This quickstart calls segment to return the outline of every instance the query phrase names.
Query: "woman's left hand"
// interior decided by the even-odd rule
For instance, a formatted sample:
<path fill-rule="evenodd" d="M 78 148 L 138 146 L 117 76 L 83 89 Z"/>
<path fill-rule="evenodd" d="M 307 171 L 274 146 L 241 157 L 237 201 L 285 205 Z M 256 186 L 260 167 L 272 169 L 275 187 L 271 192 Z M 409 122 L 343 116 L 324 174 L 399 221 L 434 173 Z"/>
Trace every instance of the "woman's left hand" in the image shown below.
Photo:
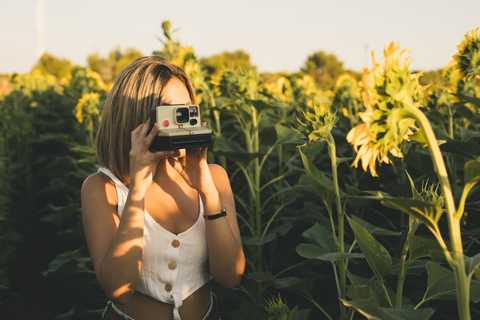
<path fill-rule="evenodd" d="M 207 151 L 208 147 L 204 147 L 200 148 L 194 148 L 186 149 L 185 165 L 173 157 L 168 158 L 170 165 L 182 176 L 189 186 L 197 190 L 201 194 L 205 195 L 211 192 L 217 192 L 211 174 L 207 161 Z M 201 126 L 206 128 L 206 122 L 202 122 Z"/>
<path fill-rule="evenodd" d="M 179 161 L 173 157 L 169 157 L 168 160 L 170 164 L 183 178 L 189 186 L 197 190 L 201 194 L 205 195 L 213 192 L 217 192 L 211 174 L 207 161 L 207 151 L 208 147 L 203 147 L 201 148 L 192 148 L 186 149 L 185 161 L 184 165 Z"/>

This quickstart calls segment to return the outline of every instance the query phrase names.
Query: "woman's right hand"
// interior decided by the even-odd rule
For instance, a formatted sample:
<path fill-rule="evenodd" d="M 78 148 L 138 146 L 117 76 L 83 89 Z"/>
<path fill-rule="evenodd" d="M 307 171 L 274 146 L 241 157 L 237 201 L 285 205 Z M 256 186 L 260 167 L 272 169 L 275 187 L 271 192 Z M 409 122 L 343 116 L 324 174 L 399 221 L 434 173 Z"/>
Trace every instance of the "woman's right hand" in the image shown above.
<path fill-rule="evenodd" d="M 138 191 L 145 192 L 147 188 L 151 185 L 156 168 L 159 160 L 165 157 L 172 156 L 174 152 L 172 151 L 158 151 L 154 153 L 150 152 L 149 148 L 159 130 L 159 126 L 156 122 L 151 132 L 147 135 L 151 119 L 148 119 L 147 122 L 140 125 L 131 133 L 131 149 L 129 153 L 130 159 L 130 189 L 134 188 Z"/>

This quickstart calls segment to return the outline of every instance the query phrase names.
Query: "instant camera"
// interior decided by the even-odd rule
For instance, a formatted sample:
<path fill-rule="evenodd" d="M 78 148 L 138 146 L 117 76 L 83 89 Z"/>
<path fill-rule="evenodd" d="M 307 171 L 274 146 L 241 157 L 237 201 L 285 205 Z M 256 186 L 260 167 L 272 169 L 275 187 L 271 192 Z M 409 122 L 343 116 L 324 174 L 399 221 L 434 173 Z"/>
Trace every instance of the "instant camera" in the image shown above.
<path fill-rule="evenodd" d="M 160 151 L 203 147 L 211 145 L 211 136 L 212 130 L 205 128 L 201 126 L 200 109 L 198 105 L 167 105 L 151 108 L 151 129 L 156 121 L 159 125 L 159 131 L 150 146 L 150 150 Z"/>

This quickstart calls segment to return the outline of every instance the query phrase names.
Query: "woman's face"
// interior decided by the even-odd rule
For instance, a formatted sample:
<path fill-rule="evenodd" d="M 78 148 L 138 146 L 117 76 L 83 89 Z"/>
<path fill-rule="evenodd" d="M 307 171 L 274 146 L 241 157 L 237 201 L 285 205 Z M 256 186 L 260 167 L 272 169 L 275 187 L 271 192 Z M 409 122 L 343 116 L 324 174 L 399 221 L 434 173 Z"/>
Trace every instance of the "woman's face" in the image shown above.
<path fill-rule="evenodd" d="M 192 104 L 189 93 L 185 85 L 182 81 L 175 77 L 169 81 L 164 89 L 162 96 L 161 105 L 175 105 L 180 104 L 187 105 Z M 186 152 L 185 149 L 175 150 L 174 157 L 176 158 L 185 156 Z"/>
<path fill-rule="evenodd" d="M 189 93 L 185 85 L 182 81 L 175 77 L 173 77 L 167 84 L 164 89 L 162 96 L 161 105 L 188 104 L 192 104 Z"/>

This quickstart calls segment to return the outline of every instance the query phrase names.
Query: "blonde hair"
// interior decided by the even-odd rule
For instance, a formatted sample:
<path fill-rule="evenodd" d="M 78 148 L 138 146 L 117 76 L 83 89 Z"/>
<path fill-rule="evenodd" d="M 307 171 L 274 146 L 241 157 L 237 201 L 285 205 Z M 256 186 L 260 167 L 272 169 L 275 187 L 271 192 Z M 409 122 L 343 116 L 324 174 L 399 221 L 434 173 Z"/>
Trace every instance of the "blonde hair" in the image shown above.
<path fill-rule="evenodd" d="M 172 78 L 177 78 L 184 83 L 189 93 L 191 102 L 195 104 L 195 93 L 192 85 L 185 71 L 181 68 L 171 64 L 166 59 L 156 56 L 139 58 L 124 69 L 115 82 L 113 87 L 108 96 L 104 107 L 96 137 L 96 154 L 100 165 L 107 168 L 125 184 L 129 184 L 130 172 L 130 165 L 129 152 L 131 148 L 131 132 L 137 127 L 148 120 L 152 108 L 160 105 L 164 88 Z"/>

